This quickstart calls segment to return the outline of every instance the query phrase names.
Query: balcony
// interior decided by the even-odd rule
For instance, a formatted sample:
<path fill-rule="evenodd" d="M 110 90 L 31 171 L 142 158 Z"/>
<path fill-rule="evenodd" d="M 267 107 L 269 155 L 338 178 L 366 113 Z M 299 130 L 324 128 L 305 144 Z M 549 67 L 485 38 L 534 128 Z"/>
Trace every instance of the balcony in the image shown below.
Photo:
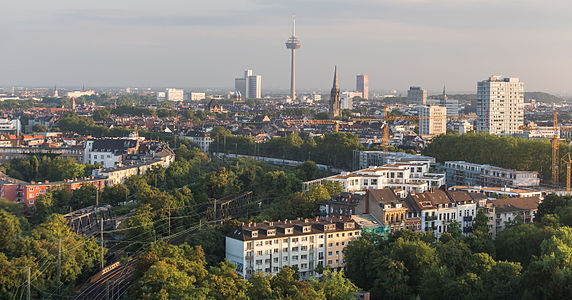
<path fill-rule="evenodd" d="M 463 219 L 464 222 L 469 222 L 473 220 L 473 217 L 471 216 L 464 216 Z"/>
<path fill-rule="evenodd" d="M 425 219 L 425 221 L 433 221 L 437 220 L 437 216 L 426 216 Z"/>
<path fill-rule="evenodd" d="M 463 227 L 463 233 L 472 233 L 473 229 L 472 227 L 468 226 L 467 227 Z"/>

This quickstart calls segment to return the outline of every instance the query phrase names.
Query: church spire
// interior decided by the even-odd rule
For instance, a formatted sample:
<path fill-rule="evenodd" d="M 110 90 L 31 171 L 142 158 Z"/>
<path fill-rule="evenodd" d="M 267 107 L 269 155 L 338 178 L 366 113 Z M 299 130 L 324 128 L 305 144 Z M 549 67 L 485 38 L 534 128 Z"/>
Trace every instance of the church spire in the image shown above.
<path fill-rule="evenodd" d="M 337 64 L 335 67 L 334 73 L 333 88 L 339 88 L 338 82 L 337 69 Z"/>

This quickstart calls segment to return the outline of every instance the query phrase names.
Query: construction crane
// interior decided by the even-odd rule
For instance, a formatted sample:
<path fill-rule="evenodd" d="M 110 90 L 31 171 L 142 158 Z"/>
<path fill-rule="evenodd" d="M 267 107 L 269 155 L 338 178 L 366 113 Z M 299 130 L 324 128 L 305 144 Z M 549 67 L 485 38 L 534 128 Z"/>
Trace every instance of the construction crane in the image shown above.
<path fill-rule="evenodd" d="M 311 124 L 316 125 L 314 124 L 325 125 L 334 125 L 334 131 L 337 132 L 339 131 L 339 125 L 340 121 L 338 120 L 285 120 L 286 124 L 290 125 L 295 124 Z"/>
<path fill-rule="evenodd" d="M 553 128 L 554 132 L 551 144 L 552 144 L 552 183 L 558 187 L 559 181 L 559 163 L 560 159 L 559 154 L 559 133 L 557 116 L 557 112 L 555 109 L 553 119 Z"/>
<path fill-rule="evenodd" d="M 567 174 L 566 181 L 566 195 L 569 196 L 570 196 L 571 186 L 571 177 L 572 161 L 572 157 L 570 153 L 569 153 L 562 157 L 562 161 L 566 164 L 566 176 Z"/>
<path fill-rule="evenodd" d="M 447 119 L 453 119 L 466 118 L 470 116 L 464 115 L 440 116 L 389 116 L 387 106 L 384 109 L 384 118 L 362 118 L 350 119 L 346 122 L 338 120 L 285 120 L 286 124 L 290 125 L 295 124 L 309 124 L 330 125 L 334 125 L 334 131 L 338 133 L 340 123 L 363 122 L 378 122 L 382 123 L 383 130 L 382 145 L 383 149 L 387 151 L 389 147 L 389 122 L 393 120 L 403 120 L 416 121 L 424 119 L 430 119 L 439 120 L 444 118 Z"/>
<path fill-rule="evenodd" d="M 414 121 L 430 119 L 436 120 L 440 120 L 444 118 L 447 119 L 457 119 L 470 117 L 466 115 L 434 116 L 389 116 L 387 105 L 384 109 L 384 115 L 383 119 L 351 119 L 347 121 L 352 122 L 367 122 L 376 121 L 383 122 L 383 128 L 382 147 L 386 152 L 389 147 L 389 122 L 393 120 L 405 120 Z"/>

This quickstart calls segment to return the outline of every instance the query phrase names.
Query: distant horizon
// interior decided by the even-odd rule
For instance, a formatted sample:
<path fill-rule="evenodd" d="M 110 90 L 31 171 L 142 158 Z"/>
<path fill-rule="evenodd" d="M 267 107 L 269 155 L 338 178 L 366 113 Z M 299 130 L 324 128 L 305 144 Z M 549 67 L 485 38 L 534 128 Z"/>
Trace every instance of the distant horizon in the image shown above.
<path fill-rule="evenodd" d="M 572 41 L 564 37 L 572 34 L 572 20 L 568 16 L 572 3 L 561 0 L 551 1 L 550 5 L 532 0 L 522 0 L 517 3 L 486 0 L 455 1 L 451 0 L 295 0 L 287 1 L 235 0 L 218 0 L 196 3 L 178 0 L 166 3 L 146 0 L 103 1 L 91 2 L 64 0 L 45 1 L 34 0 L 23 3 L 16 1 L 6 3 L 0 25 L 4 29 L 3 41 L 16 47 L 3 47 L 1 85 L 46 86 L 73 86 L 82 82 L 89 86 L 181 86 L 223 88 L 233 86 L 235 77 L 240 77 L 244 69 L 251 69 L 262 76 L 263 91 L 289 89 L 290 52 L 284 45 L 291 32 L 291 14 L 296 12 L 297 36 L 303 45 L 297 51 L 297 89 L 310 91 L 314 86 L 327 90 L 330 86 L 334 64 L 339 67 L 341 89 L 354 89 L 356 74 L 369 74 L 370 90 L 405 90 L 410 86 L 421 86 L 430 91 L 439 91 L 444 84 L 452 91 L 476 91 L 476 82 L 495 74 L 517 77 L 524 81 L 526 91 L 544 91 L 557 95 L 571 95 L 572 63 L 568 49 L 572 49 Z"/>

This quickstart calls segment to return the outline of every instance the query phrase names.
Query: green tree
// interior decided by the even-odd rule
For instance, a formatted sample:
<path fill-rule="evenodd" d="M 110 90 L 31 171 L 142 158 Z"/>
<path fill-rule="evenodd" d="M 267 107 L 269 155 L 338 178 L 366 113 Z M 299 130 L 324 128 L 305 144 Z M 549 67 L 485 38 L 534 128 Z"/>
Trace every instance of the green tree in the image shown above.
<path fill-rule="evenodd" d="M 359 290 L 351 281 L 344 277 L 343 271 L 337 272 L 326 270 L 323 274 L 319 279 L 314 279 L 310 280 L 310 283 L 319 294 L 325 294 L 325 299 L 332 300 L 356 299 L 356 294 Z"/>
<path fill-rule="evenodd" d="M 0 251 L 6 251 L 12 248 L 22 232 L 21 225 L 19 218 L 15 215 L 3 209 L 0 209 Z"/>

